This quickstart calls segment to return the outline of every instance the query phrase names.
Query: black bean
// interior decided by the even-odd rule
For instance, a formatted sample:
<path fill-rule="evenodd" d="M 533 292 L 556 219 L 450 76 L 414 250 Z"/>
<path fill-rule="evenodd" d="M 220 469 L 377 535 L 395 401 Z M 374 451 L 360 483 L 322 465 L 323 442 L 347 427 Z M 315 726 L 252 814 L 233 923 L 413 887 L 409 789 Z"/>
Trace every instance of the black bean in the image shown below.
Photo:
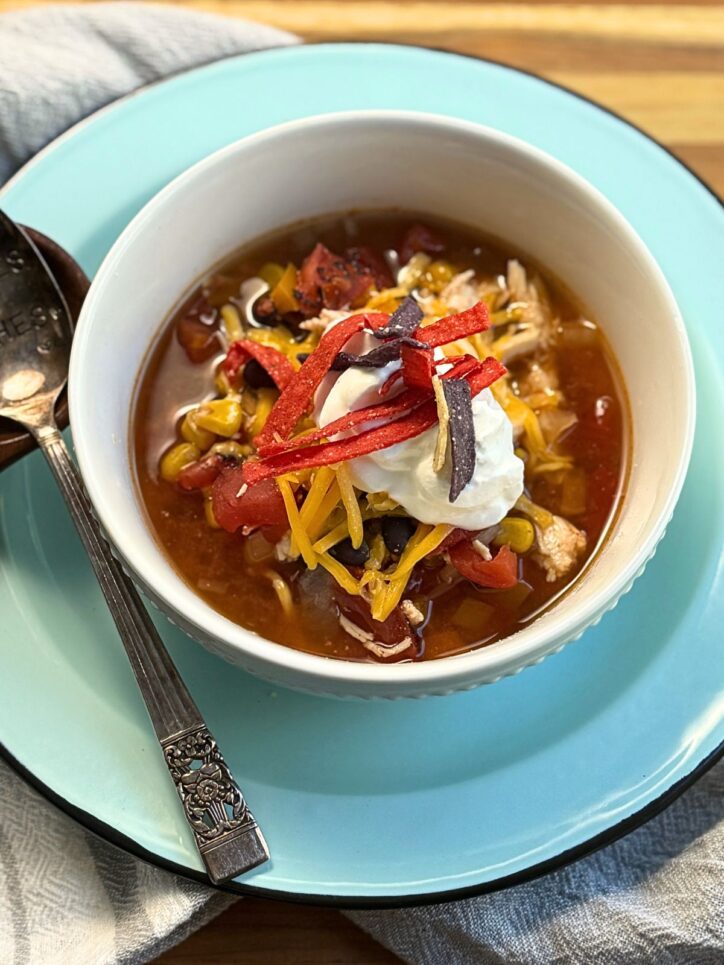
<path fill-rule="evenodd" d="M 257 360 L 252 358 L 244 365 L 243 376 L 245 384 L 252 388 L 256 389 L 268 387 L 275 387 L 274 381 L 265 369 Z"/>
<path fill-rule="evenodd" d="M 415 521 L 408 517 L 400 517 L 390 516 L 382 518 L 382 533 L 385 544 L 387 548 L 390 552 L 398 554 L 402 552 L 418 526 Z"/>
<path fill-rule="evenodd" d="M 367 543 L 363 541 L 359 548 L 355 549 L 352 545 L 350 538 L 346 538 L 337 544 L 329 550 L 330 555 L 343 565 L 350 566 L 361 566 L 365 564 L 369 558 L 370 554 L 370 550 Z"/>

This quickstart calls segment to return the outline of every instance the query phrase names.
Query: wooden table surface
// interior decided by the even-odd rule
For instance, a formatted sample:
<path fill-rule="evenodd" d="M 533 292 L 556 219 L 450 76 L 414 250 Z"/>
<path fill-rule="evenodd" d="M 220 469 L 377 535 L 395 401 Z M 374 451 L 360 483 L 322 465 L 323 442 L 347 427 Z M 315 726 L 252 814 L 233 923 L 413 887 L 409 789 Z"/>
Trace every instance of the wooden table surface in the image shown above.
<path fill-rule="evenodd" d="M 310 40 L 357 39 L 398 41 L 438 47 L 492 58 L 545 75 L 619 112 L 668 146 L 720 193 L 724 196 L 724 4 L 711 0 L 690 4 L 642 0 L 626 3 L 528 2 L 484 3 L 449 0 L 396 0 L 167 0 L 179 6 L 257 20 L 293 31 Z M 165 965 L 232 963 L 239 965 L 353 965 L 374 965 L 398 960 L 333 910 L 246 899 L 236 904 L 204 929 L 158 960 Z M 38 0 L 0 0 L 0 11 L 35 6 Z"/>

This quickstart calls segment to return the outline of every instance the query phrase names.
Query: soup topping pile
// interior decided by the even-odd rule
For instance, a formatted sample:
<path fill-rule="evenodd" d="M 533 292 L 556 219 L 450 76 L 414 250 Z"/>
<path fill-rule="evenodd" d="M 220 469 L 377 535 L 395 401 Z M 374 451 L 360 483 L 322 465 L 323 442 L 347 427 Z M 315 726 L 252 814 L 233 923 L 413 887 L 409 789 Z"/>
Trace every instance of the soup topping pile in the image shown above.
<path fill-rule="evenodd" d="M 445 256 L 446 237 L 427 225 L 413 224 L 395 247 L 349 246 L 340 254 L 319 241 L 299 264 L 267 262 L 240 283 L 215 275 L 178 316 L 176 333 L 191 365 L 215 365 L 213 395 L 186 409 L 178 424 L 179 439 L 160 458 L 160 482 L 203 508 L 206 526 L 244 544 L 244 563 L 276 593 L 282 621 L 295 622 L 295 611 L 312 601 L 338 624 L 337 635 L 353 643 L 352 657 L 386 661 L 422 659 L 433 600 L 453 594 L 456 604 L 446 627 L 464 646 L 481 637 L 497 600 L 504 609 L 531 592 L 530 568 L 539 573 L 536 583 L 558 588 L 579 569 L 590 543 L 582 525 L 587 507 L 587 475 L 565 443 L 580 420 L 562 389 L 555 357 L 561 329 L 542 279 L 514 258 L 496 275 L 461 267 Z M 609 484 L 608 512 L 618 479 Z"/>

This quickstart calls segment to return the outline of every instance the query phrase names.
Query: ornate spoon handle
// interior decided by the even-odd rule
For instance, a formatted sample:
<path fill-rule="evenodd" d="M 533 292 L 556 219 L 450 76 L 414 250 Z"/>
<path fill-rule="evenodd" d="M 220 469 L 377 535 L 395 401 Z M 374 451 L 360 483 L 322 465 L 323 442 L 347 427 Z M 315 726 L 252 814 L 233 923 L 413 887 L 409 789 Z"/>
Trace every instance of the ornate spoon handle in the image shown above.
<path fill-rule="evenodd" d="M 211 881 L 218 884 L 253 868 L 270 857 L 262 834 L 200 713 L 167 652 L 134 586 L 112 554 L 91 511 L 89 501 L 57 427 L 53 424 L 36 427 L 32 429 L 62 492 L 116 624 L 163 751 L 165 760 L 182 801 L 185 813 Z"/>

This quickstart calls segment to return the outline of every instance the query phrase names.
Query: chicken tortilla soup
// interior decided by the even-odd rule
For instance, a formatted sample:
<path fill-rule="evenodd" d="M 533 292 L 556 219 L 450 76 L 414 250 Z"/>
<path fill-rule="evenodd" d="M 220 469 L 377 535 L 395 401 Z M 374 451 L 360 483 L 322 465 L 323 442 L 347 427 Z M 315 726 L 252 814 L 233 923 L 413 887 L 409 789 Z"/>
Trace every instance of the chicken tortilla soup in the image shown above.
<path fill-rule="evenodd" d="M 489 644 L 518 630 L 569 587 L 600 544 L 614 513 L 624 477 L 627 423 L 624 391 L 604 335 L 575 298 L 540 266 L 502 243 L 456 225 L 389 212 L 330 217 L 289 229 L 237 253 L 205 278 L 173 314 L 155 345 L 141 376 L 134 413 L 135 462 L 141 496 L 156 537 L 179 574 L 209 605 L 230 619 L 272 641 L 326 657 L 384 663 L 436 659 Z"/>

